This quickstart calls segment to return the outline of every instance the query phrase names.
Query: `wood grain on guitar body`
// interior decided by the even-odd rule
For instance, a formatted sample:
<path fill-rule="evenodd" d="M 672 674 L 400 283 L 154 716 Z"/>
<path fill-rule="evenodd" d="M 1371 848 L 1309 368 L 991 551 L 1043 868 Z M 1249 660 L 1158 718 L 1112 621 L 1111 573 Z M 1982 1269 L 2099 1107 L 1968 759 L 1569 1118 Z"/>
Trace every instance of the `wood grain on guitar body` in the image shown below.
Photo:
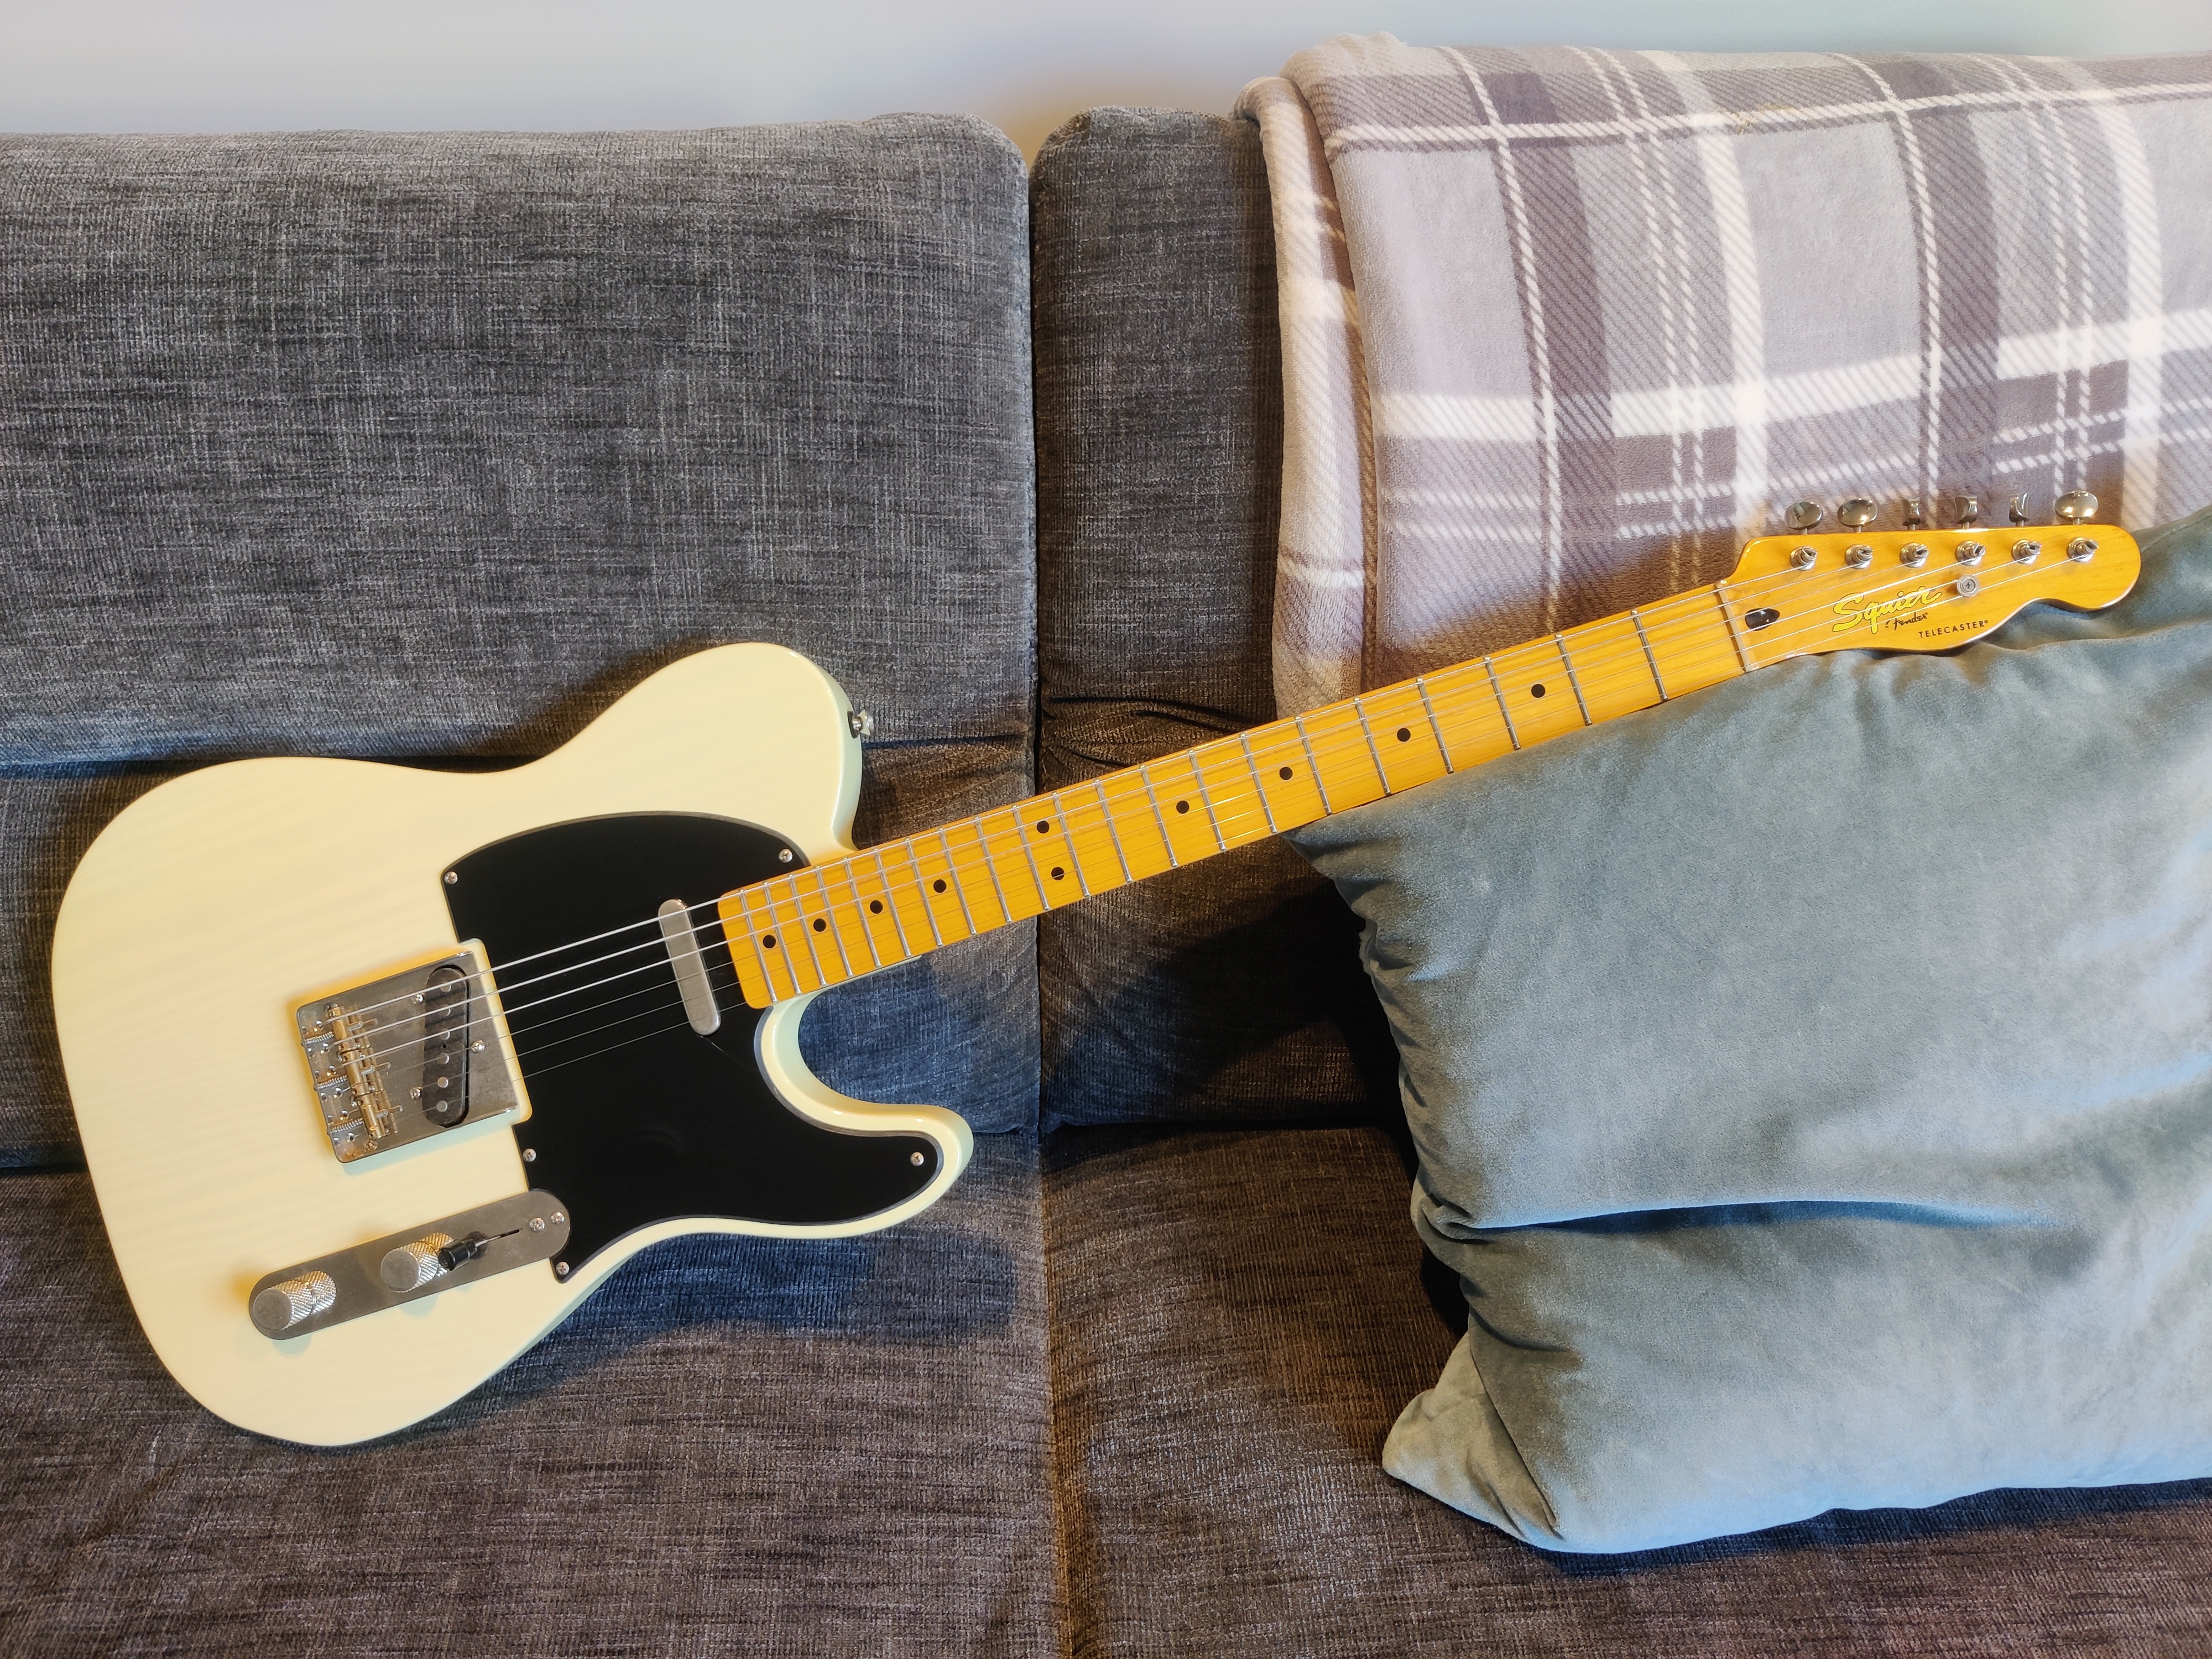
<path fill-rule="evenodd" d="M 155 1350 L 187 1391 L 234 1424 L 297 1442 L 338 1445 L 394 1431 L 445 1406 L 526 1349 L 628 1258 L 655 1241 L 699 1231 L 827 1237 L 887 1227 L 934 1202 L 969 1159 L 969 1129 L 948 1109 L 864 1103 L 829 1090 L 800 1060 L 798 1022 L 820 990 L 1058 907 L 1798 655 L 1850 648 L 1936 651 L 1968 643 L 2038 599 L 2100 609 L 2132 586 L 2138 551 L 2124 530 L 2078 526 L 1785 536 L 1753 541 L 1725 581 L 875 848 L 850 847 L 865 723 L 832 679 L 788 649 L 748 644 L 707 650 L 652 675 L 562 750 L 512 771 L 470 775 L 331 759 L 253 760 L 212 767 L 155 788 L 118 816 L 83 858 L 61 907 L 52 957 L 57 1024 L 83 1146 L 125 1284 Z"/>

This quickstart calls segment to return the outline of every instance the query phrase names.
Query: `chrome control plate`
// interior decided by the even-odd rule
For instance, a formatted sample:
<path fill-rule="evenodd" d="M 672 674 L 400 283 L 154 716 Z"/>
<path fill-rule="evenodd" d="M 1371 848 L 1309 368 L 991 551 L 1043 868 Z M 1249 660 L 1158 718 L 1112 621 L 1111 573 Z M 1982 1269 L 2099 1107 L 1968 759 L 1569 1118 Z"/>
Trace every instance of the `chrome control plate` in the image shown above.
<path fill-rule="evenodd" d="M 354 1162 L 459 1126 L 519 1109 L 526 1098 L 502 1041 L 495 991 L 480 946 L 472 942 L 437 958 L 302 1003 L 295 1011 L 295 1024 L 325 1133 L 339 1163 Z"/>
<path fill-rule="evenodd" d="M 551 1261 L 564 1249 L 572 1231 L 567 1206 L 552 1193 L 537 1189 L 389 1234 L 324 1256 L 280 1268 L 257 1279 L 246 1296 L 248 1315 L 257 1329 L 272 1340 L 290 1339 L 530 1264 Z M 450 1256 L 457 1242 L 471 1254 L 448 1268 L 440 1265 L 424 1276 L 386 1274 L 386 1259 L 433 1238 L 441 1239 Z"/>

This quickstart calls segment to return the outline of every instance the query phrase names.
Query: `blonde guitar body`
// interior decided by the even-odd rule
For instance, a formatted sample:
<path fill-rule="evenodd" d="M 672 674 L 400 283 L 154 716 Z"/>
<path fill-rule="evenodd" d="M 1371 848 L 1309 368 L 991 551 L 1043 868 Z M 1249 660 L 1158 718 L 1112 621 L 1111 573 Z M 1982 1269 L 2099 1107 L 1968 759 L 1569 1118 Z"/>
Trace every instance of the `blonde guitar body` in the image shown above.
<path fill-rule="evenodd" d="M 796 1033 L 807 999 L 790 1000 L 723 1029 L 716 1066 L 750 1058 L 779 1109 L 813 1130 L 912 1146 L 913 1188 L 864 1213 L 793 1221 L 744 1214 L 672 1214 L 626 1229 L 576 1262 L 540 1258 L 361 1316 L 274 1340 L 246 1316 L 254 1285 L 275 1271 L 530 1193 L 547 1172 L 523 1161 L 545 1104 L 509 1030 L 529 992 L 502 987 L 508 1020 L 480 1015 L 471 1029 L 531 1085 L 514 1107 L 348 1164 L 336 1157 L 295 1013 L 318 995 L 454 951 L 453 871 L 474 853 L 552 826 L 647 813 L 644 825 L 709 835 L 736 820 L 759 846 L 787 845 L 793 868 L 843 855 L 860 773 L 857 723 L 836 682 L 787 649 L 751 644 L 708 650 L 655 673 L 558 752 L 513 770 L 473 775 L 331 759 L 269 759 L 218 765 L 166 784 L 118 816 L 83 859 L 61 907 L 52 959 L 61 1050 L 87 1158 L 124 1284 L 152 1346 L 177 1380 L 209 1409 L 246 1429 L 313 1445 L 353 1443 L 406 1426 L 459 1396 L 528 1347 L 632 1255 L 657 1241 L 692 1231 L 827 1237 L 889 1226 L 941 1196 L 969 1158 L 969 1131 L 951 1111 L 869 1105 L 830 1091 L 800 1061 Z M 605 1122 L 568 1126 L 569 1146 L 622 1146 L 623 1116 L 657 1107 L 615 1090 L 592 1107 Z M 669 955 L 652 932 L 593 948 L 601 956 L 650 940 L 650 949 L 591 975 L 650 966 L 635 982 L 666 988 Z M 708 1042 L 664 1007 L 653 1044 Z M 654 1129 L 664 1142 L 713 1123 L 696 1117 Z M 697 1148 L 659 1147 L 678 1169 Z"/>

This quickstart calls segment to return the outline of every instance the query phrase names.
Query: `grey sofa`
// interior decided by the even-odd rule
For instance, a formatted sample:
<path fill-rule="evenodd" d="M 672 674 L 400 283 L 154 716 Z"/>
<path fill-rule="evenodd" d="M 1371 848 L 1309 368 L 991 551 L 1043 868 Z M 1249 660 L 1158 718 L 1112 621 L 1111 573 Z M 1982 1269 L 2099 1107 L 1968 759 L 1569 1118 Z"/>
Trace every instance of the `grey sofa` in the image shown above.
<path fill-rule="evenodd" d="M 1266 182 L 1250 128 L 1199 116 L 1100 110 L 1059 133 L 1033 170 L 981 124 L 936 118 L 697 134 L 8 140 L 0 173 L 0 1653 L 629 1653 L 2200 1652 L 2212 1627 L 2212 1485 L 1981 1497 L 1922 1513 L 1856 1513 L 1653 1557 L 1553 1559 L 1391 1482 L 1376 1457 L 1390 1419 L 1440 1368 L 1460 1304 L 1413 1239 L 1390 1045 L 1354 961 L 1350 916 L 1285 848 L 1262 845 L 830 994 L 808 1019 L 809 1057 L 851 1093 L 956 1106 L 979 1131 L 976 1163 L 943 1204 L 890 1233 L 830 1245 L 689 1239 L 648 1252 L 536 1351 L 417 1429 L 354 1450 L 313 1452 L 233 1431 L 169 1382 L 130 1315 L 76 1148 L 42 983 L 54 907 L 75 858 L 110 812 L 161 776 L 226 755 L 311 751 L 486 768 L 544 752 L 670 656 L 720 639 L 780 639 L 822 661 L 876 717 L 857 834 L 872 841 L 1263 719 L 1279 413 Z"/>

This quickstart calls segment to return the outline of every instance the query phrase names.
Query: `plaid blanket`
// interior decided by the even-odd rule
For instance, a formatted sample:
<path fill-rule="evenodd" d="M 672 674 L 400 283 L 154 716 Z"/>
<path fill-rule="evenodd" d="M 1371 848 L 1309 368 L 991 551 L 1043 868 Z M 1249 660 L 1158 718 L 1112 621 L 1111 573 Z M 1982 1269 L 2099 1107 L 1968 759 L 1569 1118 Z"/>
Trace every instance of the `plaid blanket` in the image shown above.
<path fill-rule="evenodd" d="M 1246 91 L 1239 108 L 1261 125 L 1277 222 L 1287 424 L 1275 632 L 1277 695 L 1285 714 L 1724 576 L 1746 537 L 1779 531 L 1790 502 L 1868 496 L 1893 527 L 1916 507 L 1931 524 L 2004 520 L 2014 497 L 2038 520 L 2065 489 L 2095 491 L 2105 519 L 2142 529 L 2212 502 L 2212 55 L 2077 62 L 1990 56 L 1728 55 L 1413 48 L 1377 35 L 1328 41 Z"/>

